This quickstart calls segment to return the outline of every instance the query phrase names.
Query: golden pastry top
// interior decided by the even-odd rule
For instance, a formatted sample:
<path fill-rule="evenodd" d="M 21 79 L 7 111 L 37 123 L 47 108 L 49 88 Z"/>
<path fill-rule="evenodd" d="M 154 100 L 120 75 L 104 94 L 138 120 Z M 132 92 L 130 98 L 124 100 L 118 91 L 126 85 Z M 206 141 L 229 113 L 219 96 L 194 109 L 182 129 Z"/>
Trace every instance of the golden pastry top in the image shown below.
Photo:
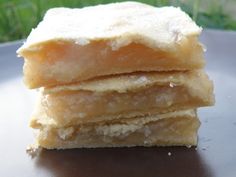
<path fill-rule="evenodd" d="M 182 39 L 188 38 L 190 36 L 197 36 L 200 34 L 201 30 L 189 16 L 179 8 L 171 7 L 165 7 L 159 8 L 136 2 L 122 2 L 120 3 L 113 3 L 105 5 L 92 6 L 79 9 L 61 8 L 55 8 L 48 10 L 42 22 L 40 22 L 36 29 L 33 29 L 23 46 L 16 52 L 24 56 L 24 50 L 37 50 L 40 45 L 46 42 L 55 41 L 59 42 L 62 41 L 72 41 L 79 45 L 86 45 L 94 41 L 107 41 L 114 51 L 133 42 L 142 44 L 155 49 L 159 49 L 169 51 L 175 49 L 177 43 Z"/>

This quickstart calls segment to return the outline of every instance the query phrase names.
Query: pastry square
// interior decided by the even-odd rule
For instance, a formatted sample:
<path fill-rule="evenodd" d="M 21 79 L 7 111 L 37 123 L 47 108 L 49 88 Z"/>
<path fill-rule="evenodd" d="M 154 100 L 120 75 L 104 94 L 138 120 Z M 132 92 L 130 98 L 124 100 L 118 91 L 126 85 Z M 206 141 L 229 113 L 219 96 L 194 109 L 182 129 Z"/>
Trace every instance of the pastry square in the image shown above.
<path fill-rule="evenodd" d="M 177 72 L 159 72 L 137 73 L 122 75 L 118 75 L 111 77 L 105 77 L 71 85 L 67 85 L 48 88 L 44 88 L 41 94 L 38 105 L 32 117 L 31 124 L 32 127 L 37 128 L 45 125 L 49 125 L 52 127 L 63 127 L 72 125 L 104 121 L 109 121 L 115 119 L 148 116 L 148 115 L 159 114 L 178 110 L 189 109 L 194 109 L 198 107 L 213 105 L 214 101 L 213 88 L 212 82 L 208 78 L 204 71 L 200 70 L 193 70 L 195 71 Z"/>
<path fill-rule="evenodd" d="M 42 22 L 31 32 L 24 45 L 17 51 L 18 55 L 24 57 L 25 61 L 24 66 L 24 78 L 26 85 L 30 88 L 34 88 L 72 83 L 90 79 L 95 77 L 118 74 L 145 71 L 153 71 L 190 70 L 204 67 L 203 48 L 198 41 L 198 37 L 201 32 L 201 28 L 194 23 L 189 16 L 178 8 L 172 7 L 165 7 L 159 8 L 136 2 L 122 2 L 79 9 L 59 8 L 50 9 L 46 14 Z"/>
<path fill-rule="evenodd" d="M 180 111 L 157 115 L 127 119 L 121 119 L 111 122 L 89 123 L 59 128 L 55 128 L 45 125 L 39 129 L 38 135 L 36 140 L 38 145 L 44 148 L 51 149 L 85 148 L 110 147 L 120 147 L 143 146 L 169 146 L 196 145 L 197 141 L 197 133 L 200 123 L 195 110 L 183 110 L 185 111 Z"/>

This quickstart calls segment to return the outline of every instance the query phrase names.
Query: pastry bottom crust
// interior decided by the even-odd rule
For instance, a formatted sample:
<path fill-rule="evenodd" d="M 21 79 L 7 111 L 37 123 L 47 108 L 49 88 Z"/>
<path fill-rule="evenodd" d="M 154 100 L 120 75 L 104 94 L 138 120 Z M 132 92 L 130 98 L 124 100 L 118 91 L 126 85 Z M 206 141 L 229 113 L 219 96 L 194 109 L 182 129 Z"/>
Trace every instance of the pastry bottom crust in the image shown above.
<path fill-rule="evenodd" d="M 110 122 L 91 123 L 71 126 L 62 128 L 57 128 L 45 125 L 40 128 L 38 133 L 37 140 L 38 145 L 44 148 L 51 149 L 87 148 L 110 147 L 121 147 L 144 146 L 180 146 L 184 145 L 188 146 L 197 144 L 197 133 L 200 123 L 195 110 L 186 110 L 182 111 L 178 111 L 164 114 L 126 119 L 121 119 Z"/>

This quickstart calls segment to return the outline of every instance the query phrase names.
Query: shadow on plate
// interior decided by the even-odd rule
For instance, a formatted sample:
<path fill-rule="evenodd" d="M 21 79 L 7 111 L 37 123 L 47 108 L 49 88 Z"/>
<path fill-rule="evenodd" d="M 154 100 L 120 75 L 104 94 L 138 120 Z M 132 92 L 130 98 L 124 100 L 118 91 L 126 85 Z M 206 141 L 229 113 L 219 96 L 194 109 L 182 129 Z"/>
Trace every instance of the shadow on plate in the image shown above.
<path fill-rule="evenodd" d="M 46 170 L 49 174 L 58 177 L 67 176 L 74 177 L 72 176 L 83 177 L 130 177 L 156 176 L 167 177 L 172 176 L 179 177 L 177 176 L 196 177 L 202 177 L 206 176 L 209 177 L 213 176 L 210 169 L 201 157 L 199 152 L 195 148 L 177 147 L 159 148 L 155 147 L 151 148 L 136 147 L 134 148 L 110 148 L 88 149 L 57 150 L 42 150 L 36 161 L 37 168 L 43 168 L 44 172 Z"/>

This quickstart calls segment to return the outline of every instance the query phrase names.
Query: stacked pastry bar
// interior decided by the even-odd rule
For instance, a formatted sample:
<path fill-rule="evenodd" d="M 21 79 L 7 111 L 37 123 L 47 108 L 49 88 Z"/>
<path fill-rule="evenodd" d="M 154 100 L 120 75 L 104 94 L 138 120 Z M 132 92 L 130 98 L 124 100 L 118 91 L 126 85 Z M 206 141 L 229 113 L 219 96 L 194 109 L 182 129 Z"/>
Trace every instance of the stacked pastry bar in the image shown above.
<path fill-rule="evenodd" d="M 179 8 L 169 7 L 158 8 L 135 2 L 124 2 L 77 9 L 55 8 L 48 11 L 43 20 L 30 34 L 25 44 L 16 52 L 25 58 L 24 71 L 24 78 L 26 85 L 30 88 L 41 88 L 39 100 L 30 124 L 33 128 L 38 129 L 37 143 L 45 148 L 111 147 L 130 146 L 158 146 L 181 145 L 197 145 L 197 131 L 200 125 L 196 111 L 197 107 L 208 106 L 214 104 L 213 86 L 203 69 L 204 65 L 203 49 L 198 40 L 201 29 L 183 12 Z"/>

